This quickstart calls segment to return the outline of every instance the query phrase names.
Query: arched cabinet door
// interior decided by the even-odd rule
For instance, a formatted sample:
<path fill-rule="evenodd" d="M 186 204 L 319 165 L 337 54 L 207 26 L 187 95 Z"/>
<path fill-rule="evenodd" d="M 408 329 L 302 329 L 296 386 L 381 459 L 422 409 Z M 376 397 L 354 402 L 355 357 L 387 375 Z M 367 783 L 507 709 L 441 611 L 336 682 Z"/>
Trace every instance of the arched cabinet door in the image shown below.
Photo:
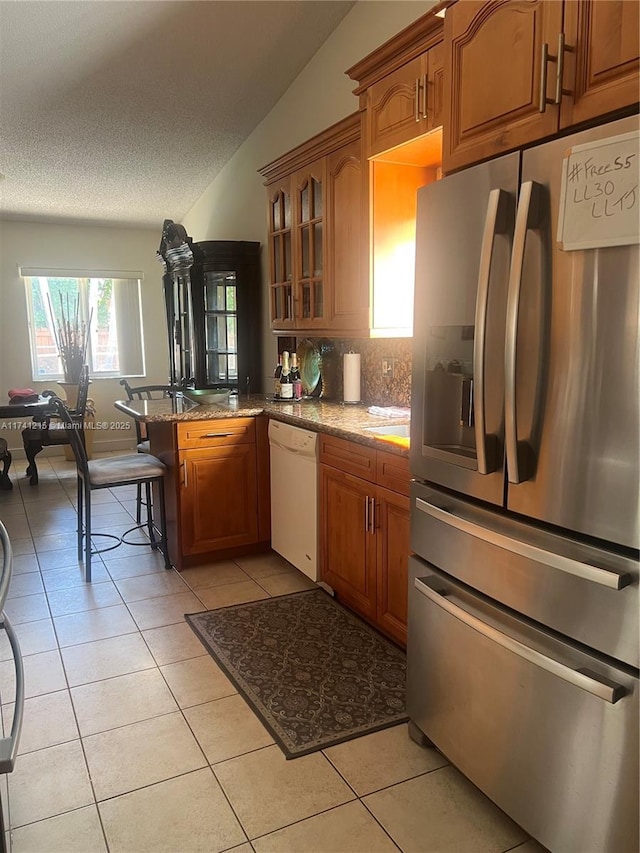
<path fill-rule="evenodd" d="M 294 206 L 295 284 L 294 291 L 294 315 L 296 328 L 321 328 L 326 325 L 325 286 L 325 158 L 320 159 L 297 171 L 293 178 Z"/>
<path fill-rule="evenodd" d="M 292 328 L 294 324 L 294 277 L 293 262 L 294 254 L 292 245 L 293 229 L 293 220 L 291 186 L 291 176 L 286 177 L 267 186 L 268 206 L 269 287 L 269 298 L 271 325 L 274 329 Z"/>
<path fill-rule="evenodd" d="M 558 127 L 560 106 L 555 101 L 558 39 L 562 31 L 563 7 L 561 0 L 499 0 L 489 3 L 478 0 L 467 0 L 449 7 L 445 20 L 445 46 L 450 73 L 445 76 L 445 113 L 443 147 L 443 167 L 446 172 L 497 155 L 554 134 Z"/>
<path fill-rule="evenodd" d="M 369 294 L 366 229 L 366 189 L 361 140 L 357 139 L 328 155 L 326 182 L 327 238 L 326 242 L 327 272 L 325 286 L 326 319 L 332 329 L 367 330 L 369 323 Z"/>
<path fill-rule="evenodd" d="M 372 157 L 393 149 L 398 146 L 415 140 L 441 125 L 443 120 L 442 102 L 443 96 L 443 44 L 439 43 L 372 84 L 367 90 L 366 125 L 367 156 Z"/>
<path fill-rule="evenodd" d="M 605 2 L 601 0 L 576 0 L 564 4 L 566 43 L 571 49 L 565 53 L 564 94 L 562 99 L 560 127 L 568 127 L 635 104 L 639 101 L 640 5 L 636 2 Z"/>

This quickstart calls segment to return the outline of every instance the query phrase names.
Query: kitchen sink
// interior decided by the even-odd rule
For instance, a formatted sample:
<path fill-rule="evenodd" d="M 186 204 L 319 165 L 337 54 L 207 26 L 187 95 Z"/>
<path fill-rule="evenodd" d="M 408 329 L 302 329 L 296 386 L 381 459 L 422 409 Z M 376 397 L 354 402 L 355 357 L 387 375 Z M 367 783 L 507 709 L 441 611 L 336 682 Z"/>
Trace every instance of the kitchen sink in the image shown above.
<path fill-rule="evenodd" d="M 364 428 L 364 431 L 370 432 L 375 435 L 391 435 L 406 438 L 410 437 L 410 425 L 398 425 L 394 426 L 391 425 L 387 426 L 379 426 Z"/>

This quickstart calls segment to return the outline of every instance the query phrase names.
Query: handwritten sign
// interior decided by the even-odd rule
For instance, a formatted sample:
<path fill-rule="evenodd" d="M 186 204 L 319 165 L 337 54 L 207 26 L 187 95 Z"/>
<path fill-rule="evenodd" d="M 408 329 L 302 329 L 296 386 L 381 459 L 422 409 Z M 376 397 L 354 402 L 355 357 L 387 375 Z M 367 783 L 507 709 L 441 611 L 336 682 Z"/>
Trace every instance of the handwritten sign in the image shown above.
<path fill-rule="evenodd" d="M 562 250 L 577 250 L 640 243 L 640 193 L 639 188 L 640 130 L 572 147 L 567 152 L 563 164 L 558 230 L 557 238 Z"/>

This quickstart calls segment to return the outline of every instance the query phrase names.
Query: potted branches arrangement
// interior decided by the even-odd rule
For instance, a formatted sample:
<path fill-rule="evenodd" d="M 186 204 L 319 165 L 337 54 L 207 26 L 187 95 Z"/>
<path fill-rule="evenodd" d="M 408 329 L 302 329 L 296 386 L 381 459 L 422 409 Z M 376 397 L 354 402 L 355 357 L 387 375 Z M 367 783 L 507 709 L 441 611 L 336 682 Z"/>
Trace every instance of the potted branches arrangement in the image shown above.
<path fill-rule="evenodd" d="M 83 367 L 86 361 L 91 315 L 88 324 L 80 320 L 79 307 L 79 300 L 77 296 L 74 306 L 70 306 L 69 297 L 64 300 L 60 293 L 60 319 L 56 321 L 49 296 L 48 299 L 54 338 L 62 364 L 64 376 L 64 382 L 58 383 L 67 391 L 66 385 L 78 385 Z M 67 400 L 71 403 L 68 395 Z"/>
<path fill-rule="evenodd" d="M 72 409 L 77 406 L 80 377 L 86 360 L 92 314 L 90 313 L 88 323 L 80 319 L 80 300 L 77 296 L 74 304 L 70 304 L 68 294 L 63 301 L 63 295 L 59 293 L 60 303 L 59 320 L 55 317 L 49 296 L 47 296 L 54 338 L 63 367 L 64 381 L 57 382 L 64 391 L 67 405 Z M 84 426 L 90 428 L 85 433 L 85 444 L 88 456 L 91 456 L 93 433 L 92 429 L 95 418 L 94 401 L 88 398 L 84 415 Z M 69 448 L 65 448 L 65 455 L 68 460 L 73 460 L 73 456 Z"/>

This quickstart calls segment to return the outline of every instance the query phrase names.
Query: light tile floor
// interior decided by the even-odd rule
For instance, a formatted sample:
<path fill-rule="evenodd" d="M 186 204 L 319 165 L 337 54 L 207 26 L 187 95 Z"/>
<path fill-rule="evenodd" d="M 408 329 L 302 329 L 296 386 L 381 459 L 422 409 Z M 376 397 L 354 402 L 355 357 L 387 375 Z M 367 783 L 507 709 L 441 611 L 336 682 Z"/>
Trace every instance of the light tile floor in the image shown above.
<path fill-rule="evenodd" d="M 26 674 L 25 724 L 15 771 L 0 788 L 9 812 L 12 850 L 16 853 L 118 853 L 214 851 L 316 853 L 433 852 L 539 853 L 543 850 L 433 750 L 422 750 L 408 738 L 406 727 L 399 726 L 287 762 L 274 741 L 185 623 L 183 613 L 296 591 L 311 583 L 276 554 L 226 561 L 177 573 L 164 571 L 161 558 L 147 546 L 120 548 L 95 559 L 93 584 L 85 585 L 75 552 L 75 467 L 58 456 L 40 459 L 40 486 L 29 487 L 18 458 L 13 468 L 14 491 L 0 493 L 0 517 L 8 528 L 15 554 L 15 572 L 6 609 L 20 638 Z M 134 488 L 94 493 L 94 517 L 100 529 L 121 531 L 134 522 Z M 15 684 L 10 649 L 3 633 L 0 644 L 0 685 L 5 732 L 11 725 Z"/>

